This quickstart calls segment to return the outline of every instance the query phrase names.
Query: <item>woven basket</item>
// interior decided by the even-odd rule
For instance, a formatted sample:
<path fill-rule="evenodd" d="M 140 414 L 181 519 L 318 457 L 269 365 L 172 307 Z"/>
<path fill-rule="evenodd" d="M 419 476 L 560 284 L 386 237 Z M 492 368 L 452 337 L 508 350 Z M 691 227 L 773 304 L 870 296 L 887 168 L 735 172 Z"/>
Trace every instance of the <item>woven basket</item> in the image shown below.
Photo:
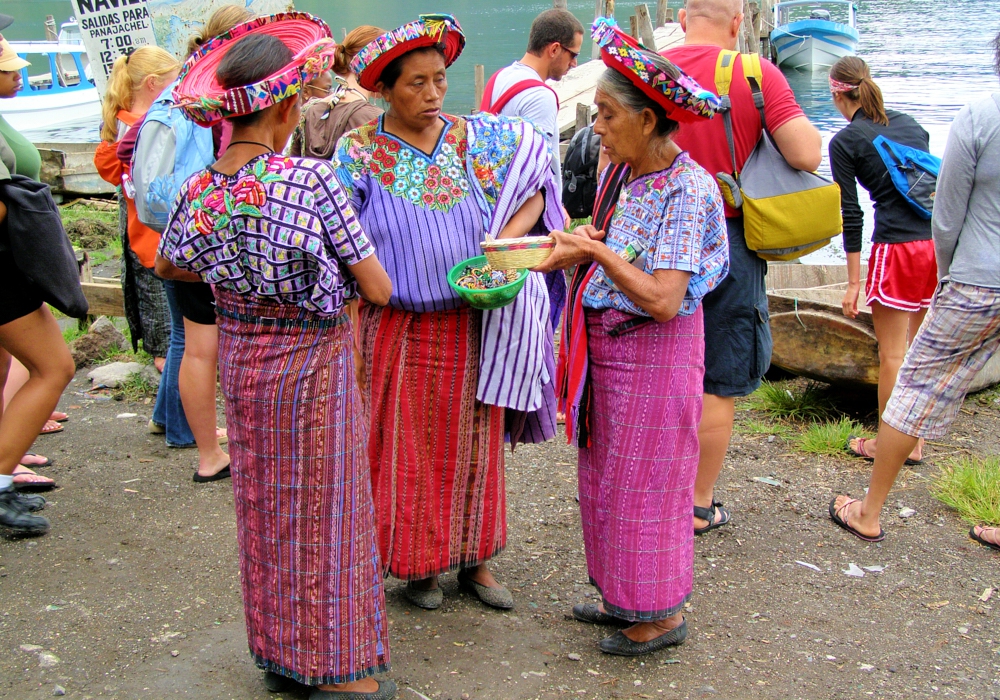
<path fill-rule="evenodd" d="M 555 240 L 549 236 L 532 236 L 519 238 L 485 241 L 480 244 L 491 267 L 498 270 L 521 269 L 526 269 L 538 266 L 548 258 L 555 246 Z"/>

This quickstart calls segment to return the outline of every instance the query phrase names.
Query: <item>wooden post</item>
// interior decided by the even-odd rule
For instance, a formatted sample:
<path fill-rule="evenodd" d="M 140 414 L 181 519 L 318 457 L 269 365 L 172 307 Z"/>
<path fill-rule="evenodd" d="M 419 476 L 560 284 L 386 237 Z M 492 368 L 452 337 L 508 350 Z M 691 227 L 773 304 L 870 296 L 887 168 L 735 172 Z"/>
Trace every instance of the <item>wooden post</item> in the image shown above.
<path fill-rule="evenodd" d="M 615 0 L 605 0 L 605 9 L 604 16 L 611 18 L 615 18 Z"/>
<path fill-rule="evenodd" d="M 629 34 L 634 38 L 638 39 L 639 35 L 638 24 L 636 16 L 632 15 L 629 18 L 629 23 L 630 27 Z"/>
<path fill-rule="evenodd" d="M 595 0 L 595 13 L 594 17 L 595 21 L 603 15 L 605 3 L 604 0 Z M 592 41 L 591 59 L 597 59 L 600 55 L 600 51 L 597 43 Z"/>
<path fill-rule="evenodd" d="M 47 15 L 44 24 L 45 37 L 47 41 L 58 41 L 58 35 L 55 22 L 53 15 Z"/>
<path fill-rule="evenodd" d="M 638 28 L 638 36 L 645 47 L 652 51 L 656 51 L 656 45 L 653 27 L 649 11 L 647 4 L 639 4 L 634 6 Z"/>
<path fill-rule="evenodd" d="M 485 82 L 485 70 L 484 65 L 476 64 L 474 67 L 475 73 L 473 113 L 478 112 L 484 96 Z"/>
<path fill-rule="evenodd" d="M 674 14 L 674 10 L 671 8 L 667 8 L 666 13 L 666 18 L 665 23 L 668 24 L 675 22 Z"/>
<path fill-rule="evenodd" d="M 741 51 L 748 53 L 759 53 L 759 48 L 760 7 L 758 2 L 752 2 L 749 0 L 743 0 L 743 7 L 744 17 L 740 39 Z"/>
<path fill-rule="evenodd" d="M 668 4 L 668 0 L 657 0 L 656 23 L 656 27 L 664 26 L 667 22 L 667 13 L 669 9 Z"/>
<path fill-rule="evenodd" d="M 591 125 L 590 105 L 583 102 L 578 102 L 576 108 L 575 133 Z"/>
<path fill-rule="evenodd" d="M 568 9 L 567 0 L 553 0 L 553 8 L 558 9 Z"/>

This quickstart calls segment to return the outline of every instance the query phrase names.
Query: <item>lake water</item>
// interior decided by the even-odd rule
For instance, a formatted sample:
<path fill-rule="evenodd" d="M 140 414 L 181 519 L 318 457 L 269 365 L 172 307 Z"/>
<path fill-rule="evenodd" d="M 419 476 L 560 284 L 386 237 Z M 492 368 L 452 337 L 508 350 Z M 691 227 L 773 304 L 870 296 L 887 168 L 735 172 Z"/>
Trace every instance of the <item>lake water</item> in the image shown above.
<path fill-rule="evenodd" d="M 909 113 L 930 132 L 932 153 L 942 155 L 951 121 L 963 105 L 1000 88 L 993 70 L 989 42 L 1000 28 L 1000 0 L 861 0 L 858 4 L 860 42 L 858 52 L 870 65 L 889 107 Z M 532 19 L 552 3 L 503 0 L 382 0 L 378 2 L 341 2 L 335 4 L 320 0 L 296 0 L 295 8 L 323 16 L 339 39 L 343 29 L 367 23 L 390 29 L 414 18 L 421 12 L 437 11 L 454 13 L 467 33 L 467 50 L 449 73 L 448 111 L 462 113 L 471 110 L 473 98 L 473 65 L 484 64 L 488 74 L 522 55 Z M 824 134 L 824 145 L 846 123 L 832 106 L 825 73 L 792 72 L 785 74 L 808 116 Z M 53 14 L 60 23 L 71 14 L 70 2 L 49 0 L 4 0 L 3 10 L 18 21 L 4 33 L 10 39 L 40 38 L 45 14 Z M 84 125 L 58 134 L 36 135 L 37 140 L 97 138 L 96 125 Z M 594 0 L 571 0 L 568 5 L 587 27 L 593 17 Z M 844 259 L 838 243 L 809 257 L 810 262 L 838 261 Z M 633 3 L 618 2 L 618 22 L 626 26 Z M 869 220 L 865 230 L 871 232 L 871 205 L 864 201 Z M 825 149 L 822 172 L 829 173 Z M 676 9 L 683 4 L 678 0 L 670 5 Z M 586 46 L 582 58 L 590 56 Z"/>

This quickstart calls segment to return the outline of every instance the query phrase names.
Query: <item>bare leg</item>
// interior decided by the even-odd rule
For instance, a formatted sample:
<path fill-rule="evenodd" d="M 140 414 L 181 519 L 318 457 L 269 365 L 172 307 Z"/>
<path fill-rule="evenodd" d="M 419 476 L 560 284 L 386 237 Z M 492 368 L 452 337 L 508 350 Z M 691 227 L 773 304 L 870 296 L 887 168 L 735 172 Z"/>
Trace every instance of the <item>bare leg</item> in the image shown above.
<path fill-rule="evenodd" d="M 874 300 L 871 309 L 876 337 L 878 341 L 879 353 L 878 415 L 880 421 L 894 386 L 910 342 L 922 322 L 925 312 L 907 312 L 887 307 Z M 862 443 L 856 439 L 851 442 L 851 449 L 873 457 L 877 454 L 877 440 L 866 440 Z M 923 441 L 920 440 L 909 458 L 917 460 L 922 458 Z"/>
<path fill-rule="evenodd" d="M 3 392 L 3 403 L 5 407 L 13 397 L 27 381 L 29 377 L 28 369 L 21 362 L 14 358 L 10 363 L 7 380 Z M 54 411 L 45 423 L 43 429 L 51 431 L 58 430 L 59 426 L 56 418 L 62 419 L 66 416 L 59 417 Z"/>
<path fill-rule="evenodd" d="M 361 680 L 345 684 L 325 685 L 316 686 L 321 690 L 326 691 L 354 692 L 357 693 L 372 693 L 377 691 L 379 687 L 377 680 L 369 677 Z"/>
<path fill-rule="evenodd" d="M 918 439 L 903 433 L 882 422 L 878 432 L 879 450 L 875 458 L 868 492 L 863 501 L 851 504 L 840 517 L 847 519 L 854 529 L 867 536 L 876 537 L 880 531 L 880 513 L 892 486 L 907 457 L 917 445 Z M 848 497 L 839 495 L 835 501 L 838 509 Z"/>
<path fill-rule="evenodd" d="M 412 580 L 407 583 L 414 588 L 414 589 L 424 591 L 437 589 L 439 585 L 437 576 L 427 578 L 418 580 Z"/>
<path fill-rule="evenodd" d="M 723 467 L 725 457 L 731 440 L 735 411 L 735 398 L 704 394 L 702 416 L 698 429 L 700 448 L 698 469 L 694 489 L 694 506 L 708 508 L 712 505 L 715 485 Z M 706 527 L 709 523 L 701 518 L 694 518 L 694 528 Z M 716 520 L 722 516 L 717 513 Z"/>
<path fill-rule="evenodd" d="M 483 563 L 475 567 L 466 570 L 470 579 L 483 586 L 490 588 L 497 588 L 501 587 L 490 571 L 487 564 Z"/>
<path fill-rule="evenodd" d="M 179 388 L 185 414 L 198 447 L 199 457 L 198 475 L 211 477 L 230 464 L 230 458 L 220 447 L 216 431 L 217 422 L 216 399 L 216 382 L 218 347 L 218 326 L 196 323 L 184 318 L 185 348 L 179 371 Z"/>
<path fill-rule="evenodd" d="M 0 421 L 0 474 L 8 475 L 13 472 L 19 460 L 29 448 L 57 403 L 62 392 L 74 375 L 75 367 L 58 325 L 46 306 L 0 327 L 0 345 L 28 369 L 29 378 L 11 399 Z"/>
<path fill-rule="evenodd" d="M 663 635 L 679 626 L 683 621 L 683 617 L 682 613 L 677 613 L 671 617 L 655 621 L 638 623 L 623 630 L 624 635 L 635 642 L 647 642 Z"/>

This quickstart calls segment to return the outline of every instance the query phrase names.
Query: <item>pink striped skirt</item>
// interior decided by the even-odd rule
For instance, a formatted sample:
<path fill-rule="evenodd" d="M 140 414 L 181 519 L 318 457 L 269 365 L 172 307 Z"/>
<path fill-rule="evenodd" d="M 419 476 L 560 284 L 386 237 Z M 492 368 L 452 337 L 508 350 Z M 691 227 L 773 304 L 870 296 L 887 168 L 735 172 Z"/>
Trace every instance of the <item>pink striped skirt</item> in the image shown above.
<path fill-rule="evenodd" d="M 633 317 L 615 310 L 586 310 L 589 358 L 589 376 L 593 392 L 591 447 L 579 451 L 579 494 L 589 578 L 602 594 L 607 612 L 632 622 L 668 618 L 681 610 L 691 594 L 693 574 L 693 491 L 699 456 L 697 428 L 701 417 L 704 364 L 704 331 L 701 307 L 692 316 L 677 317 L 666 323 L 648 322 L 614 337 L 608 332 Z"/>

